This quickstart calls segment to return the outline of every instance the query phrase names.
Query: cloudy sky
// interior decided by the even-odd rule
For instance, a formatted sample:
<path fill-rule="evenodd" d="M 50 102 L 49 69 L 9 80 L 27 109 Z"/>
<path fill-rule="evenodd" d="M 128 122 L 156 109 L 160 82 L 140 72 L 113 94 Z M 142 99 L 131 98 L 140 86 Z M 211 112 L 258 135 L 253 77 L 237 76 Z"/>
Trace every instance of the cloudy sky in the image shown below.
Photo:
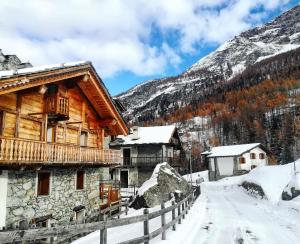
<path fill-rule="evenodd" d="M 34 65 L 57 63 L 80 60 L 88 60 L 92 61 L 98 72 L 113 95 L 120 93 L 145 80 L 179 74 L 202 57 L 216 48 L 225 41 L 233 37 L 243 31 L 271 20 L 276 16 L 299 3 L 299 0 L 140 0 L 30 0 L 23 1 L 17 0 L 4 1 L 0 0 L 0 47 L 5 54 L 16 54 L 24 61 L 29 61 Z"/>

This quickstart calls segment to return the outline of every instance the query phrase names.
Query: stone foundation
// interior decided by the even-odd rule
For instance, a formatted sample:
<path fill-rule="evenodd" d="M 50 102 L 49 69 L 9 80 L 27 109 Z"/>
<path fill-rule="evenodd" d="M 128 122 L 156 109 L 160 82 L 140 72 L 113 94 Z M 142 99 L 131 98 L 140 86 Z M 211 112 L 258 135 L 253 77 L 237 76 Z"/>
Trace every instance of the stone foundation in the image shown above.
<path fill-rule="evenodd" d="M 51 172 L 50 189 L 50 194 L 47 196 L 37 196 L 37 171 L 9 171 L 8 174 L 7 211 L 6 220 L 6 226 L 9 228 L 13 228 L 18 225 L 20 221 L 25 220 L 29 222 L 34 218 L 44 217 L 42 216 L 53 215 L 49 222 L 52 224 L 69 224 L 74 218 L 75 213 L 72 208 L 80 205 L 85 206 L 85 219 L 88 221 L 99 212 L 99 206 L 100 202 L 99 195 L 99 180 L 109 180 L 109 168 L 84 168 L 85 172 L 85 185 L 83 190 L 76 190 L 75 180 L 76 178 L 76 168 L 67 168 L 63 169 L 59 168 L 53 168 L 46 171 Z"/>

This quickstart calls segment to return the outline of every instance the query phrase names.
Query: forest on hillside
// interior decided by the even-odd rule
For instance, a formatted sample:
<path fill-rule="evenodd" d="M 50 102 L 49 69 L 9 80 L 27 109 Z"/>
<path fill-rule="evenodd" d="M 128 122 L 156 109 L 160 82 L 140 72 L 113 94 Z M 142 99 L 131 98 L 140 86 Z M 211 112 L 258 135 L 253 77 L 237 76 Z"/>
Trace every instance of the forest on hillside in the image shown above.
<path fill-rule="evenodd" d="M 272 162 L 285 163 L 291 162 L 299 155 L 300 121 L 300 48 L 292 51 L 269 58 L 249 67 L 243 72 L 231 80 L 227 81 L 217 80 L 208 81 L 205 88 L 196 96 L 189 105 L 180 108 L 169 114 L 160 117 L 151 121 L 143 122 L 143 124 L 157 124 L 155 125 L 183 122 L 198 116 L 209 118 L 207 128 L 213 129 L 213 135 L 208 142 L 203 142 L 201 147 L 204 151 L 208 146 L 219 145 L 225 145 L 237 143 L 242 143 L 261 142 L 269 150 Z M 194 154 L 199 154 L 201 150 L 195 150 Z"/>

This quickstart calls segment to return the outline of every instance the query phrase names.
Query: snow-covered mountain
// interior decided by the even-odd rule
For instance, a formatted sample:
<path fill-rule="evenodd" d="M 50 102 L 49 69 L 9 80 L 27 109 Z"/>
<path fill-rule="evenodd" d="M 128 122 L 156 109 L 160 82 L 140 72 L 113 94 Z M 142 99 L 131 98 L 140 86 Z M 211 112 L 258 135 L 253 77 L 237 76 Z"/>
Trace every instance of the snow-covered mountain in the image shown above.
<path fill-rule="evenodd" d="M 243 33 L 226 42 L 213 52 L 200 60 L 187 70 L 178 76 L 148 81 L 136 86 L 128 91 L 119 95 L 118 97 L 127 109 L 125 116 L 132 121 L 147 121 L 161 116 L 189 103 L 202 95 L 205 90 L 211 88 L 217 83 L 225 81 L 240 73 L 248 66 L 267 58 L 296 48 L 300 46 L 300 5 L 284 13 L 271 22 L 259 27 L 254 28 Z"/>

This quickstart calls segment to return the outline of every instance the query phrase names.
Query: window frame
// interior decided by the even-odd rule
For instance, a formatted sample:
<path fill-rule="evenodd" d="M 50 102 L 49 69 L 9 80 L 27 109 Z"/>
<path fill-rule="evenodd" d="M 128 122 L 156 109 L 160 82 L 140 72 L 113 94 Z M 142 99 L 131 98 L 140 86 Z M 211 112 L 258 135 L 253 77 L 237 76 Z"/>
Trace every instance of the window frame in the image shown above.
<path fill-rule="evenodd" d="M 52 181 L 52 176 L 51 172 L 47 171 L 40 171 L 42 172 L 37 172 L 36 179 L 36 193 L 37 197 L 46 197 L 51 195 Z M 48 189 L 47 194 L 41 194 L 39 179 L 41 178 L 38 176 L 42 174 L 48 174 L 49 176 Z"/>
<path fill-rule="evenodd" d="M 85 170 L 77 170 L 75 176 L 75 189 L 81 191 L 79 190 L 84 190 L 85 188 L 85 179 L 86 175 Z M 82 175 L 82 188 L 79 188 L 78 185 L 78 178 L 79 180 L 78 175 L 79 171 L 80 172 L 84 173 Z"/>
<path fill-rule="evenodd" d="M 250 153 L 250 159 L 256 159 L 256 153 L 252 153 L 254 152 Z"/>
<path fill-rule="evenodd" d="M 245 157 L 239 157 L 239 163 L 242 164 L 246 164 L 246 161 Z"/>
<path fill-rule="evenodd" d="M 86 131 L 81 131 L 80 134 L 80 147 L 87 147 L 88 145 L 88 132 Z M 83 141 L 82 138 L 83 134 L 84 136 Z"/>
<path fill-rule="evenodd" d="M 259 153 L 259 159 L 263 160 L 263 159 L 267 158 L 266 157 L 265 153 Z"/>

